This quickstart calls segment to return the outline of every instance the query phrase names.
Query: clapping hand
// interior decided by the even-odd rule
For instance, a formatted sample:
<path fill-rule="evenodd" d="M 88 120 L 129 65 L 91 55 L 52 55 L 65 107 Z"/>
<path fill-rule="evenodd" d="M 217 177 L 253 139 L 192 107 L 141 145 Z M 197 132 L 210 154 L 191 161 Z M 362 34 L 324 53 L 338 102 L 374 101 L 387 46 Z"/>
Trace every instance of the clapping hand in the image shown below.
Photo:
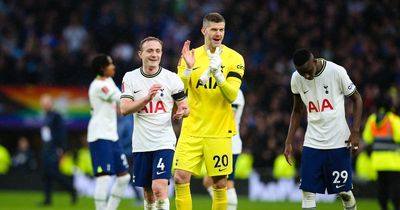
<path fill-rule="evenodd" d="M 218 47 L 217 46 L 214 53 L 212 53 L 208 48 L 207 53 L 207 54 L 210 60 L 210 64 L 208 69 L 202 74 L 199 80 L 200 84 L 204 85 L 205 84 L 207 83 L 211 75 L 212 72 L 214 75 L 214 77 L 216 73 L 220 72 L 221 64 L 222 66 L 222 61 L 220 57 L 221 52 L 222 54 L 222 49 Z"/>

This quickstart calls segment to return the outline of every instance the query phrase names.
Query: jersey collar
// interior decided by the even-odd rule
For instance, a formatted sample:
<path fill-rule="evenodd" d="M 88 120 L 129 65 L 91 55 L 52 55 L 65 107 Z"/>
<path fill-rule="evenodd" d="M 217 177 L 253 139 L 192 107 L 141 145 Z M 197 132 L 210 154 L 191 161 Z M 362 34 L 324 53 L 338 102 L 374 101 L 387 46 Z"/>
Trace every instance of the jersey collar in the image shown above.
<path fill-rule="evenodd" d="M 317 72 L 319 73 L 314 76 L 316 77 L 322 74 L 323 71 L 325 70 L 326 64 L 327 63 L 325 59 L 321 58 L 317 58 L 319 59 L 317 60 L 322 62 L 322 67 L 321 71 Z"/>
<path fill-rule="evenodd" d="M 162 67 L 160 66 L 157 72 L 151 75 L 149 75 L 145 73 L 144 72 L 143 67 L 140 67 L 140 71 L 143 76 L 147 78 L 151 78 L 155 77 L 160 74 L 160 73 L 162 69 Z"/>

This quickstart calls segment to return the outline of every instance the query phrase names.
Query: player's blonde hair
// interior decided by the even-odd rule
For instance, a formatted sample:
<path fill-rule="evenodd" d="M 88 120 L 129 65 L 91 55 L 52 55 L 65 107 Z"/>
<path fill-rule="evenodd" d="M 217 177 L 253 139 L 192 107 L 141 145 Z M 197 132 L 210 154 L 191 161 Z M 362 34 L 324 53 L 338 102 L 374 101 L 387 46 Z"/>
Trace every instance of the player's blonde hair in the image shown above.
<path fill-rule="evenodd" d="M 203 22 L 203 27 L 204 27 L 210 22 L 220 23 L 221 22 L 225 22 L 225 21 L 224 17 L 220 14 L 216 12 L 210 12 L 212 13 L 208 13 L 205 17 L 204 15 Z"/>

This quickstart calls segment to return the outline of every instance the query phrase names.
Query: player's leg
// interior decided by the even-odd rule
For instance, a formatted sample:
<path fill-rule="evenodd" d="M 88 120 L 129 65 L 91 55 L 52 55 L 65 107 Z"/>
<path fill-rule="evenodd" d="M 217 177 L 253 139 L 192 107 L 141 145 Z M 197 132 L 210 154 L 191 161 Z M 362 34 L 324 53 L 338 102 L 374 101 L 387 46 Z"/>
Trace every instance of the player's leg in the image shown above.
<path fill-rule="evenodd" d="M 351 190 L 348 191 L 344 192 L 337 193 L 339 194 L 337 195 L 341 198 L 344 209 L 345 210 L 357 210 L 356 201 L 354 196 Z"/>
<path fill-rule="evenodd" d="M 325 166 L 325 172 L 326 170 L 325 176 L 329 183 L 327 183 L 327 190 L 329 194 L 337 193 L 340 198 L 341 198 L 344 210 L 355 210 L 357 209 L 356 205 L 356 201 L 353 194 L 351 190 L 352 188 L 352 180 L 351 157 L 351 151 L 347 148 L 340 148 L 327 151 L 328 157 Z"/>
<path fill-rule="evenodd" d="M 120 201 L 124 194 L 126 186 L 127 186 L 131 178 L 131 177 L 128 171 L 129 167 L 125 154 L 123 154 L 122 150 L 118 142 L 112 142 L 113 159 L 113 163 L 112 168 L 114 168 L 115 173 L 117 176 L 116 180 L 113 185 L 111 189 L 111 193 L 107 204 L 107 210 L 115 210 L 118 208 Z"/>
<path fill-rule="evenodd" d="M 211 198 L 213 198 L 213 189 L 212 185 L 213 183 L 212 178 L 206 175 L 205 175 L 203 179 L 203 185 L 208 192 Z"/>
<path fill-rule="evenodd" d="M 105 210 L 107 206 L 107 195 L 109 183 L 111 180 L 111 168 L 106 166 L 111 165 L 110 159 L 111 161 L 113 158 L 112 153 L 110 149 L 110 141 L 106 140 L 97 140 L 97 141 L 89 143 L 89 147 L 91 156 L 93 171 L 95 177 L 95 186 L 94 197 L 96 210 Z"/>
<path fill-rule="evenodd" d="M 154 195 L 153 191 L 151 187 L 144 187 L 144 210 L 151 210 L 155 209 L 156 205 L 156 199 Z"/>
<path fill-rule="evenodd" d="M 316 208 L 316 193 L 308 192 L 307 192 L 303 190 L 302 195 L 302 209 L 305 210 L 315 210 Z"/>
<path fill-rule="evenodd" d="M 227 175 L 232 173 L 233 169 L 232 152 L 232 141 L 230 137 L 226 138 L 207 138 L 205 141 L 204 158 L 207 171 L 207 174 L 212 177 L 213 183 L 213 197 L 212 210 L 227 210 Z"/>
<path fill-rule="evenodd" d="M 303 147 L 300 170 L 301 180 L 300 188 L 303 192 L 302 199 L 302 209 L 316 209 L 316 202 L 315 197 L 316 199 L 315 193 L 325 193 L 326 186 L 324 182 L 324 178 L 323 169 L 326 158 L 324 152 L 320 150 L 307 147 Z"/>
<path fill-rule="evenodd" d="M 172 161 L 173 161 L 174 151 L 170 149 L 165 149 L 163 150 L 159 150 L 154 152 L 153 159 L 152 187 L 153 192 L 156 199 L 156 209 L 170 210 L 168 194 L 168 184 L 171 177 Z"/>
<path fill-rule="evenodd" d="M 97 175 L 95 179 L 95 189 L 94 194 L 95 206 L 96 210 L 105 210 L 107 206 L 107 195 L 109 183 L 111 180 L 111 176 L 109 175 Z"/>
<path fill-rule="evenodd" d="M 152 184 L 153 162 L 153 157 L 152 159 L 153 153 L 151 152 L 136 152 L 134 153 L 133 154 L 133 170 L 132 181 L 136 187 L 143 187 L 144 191 L 144 197 L 143 201 L 144 207 L 145 210 L 150 210 L 154 208 L 155 208 L 156 203 L 156 199 L 152 190 Z"/>
<path fill-rule="evenodd" d="M 185 136 L 181 136 L 178 141 L 174 157 L 174 164 L 175 170 L 174 174 L 175 188 L 175 201 L 177 210 L 192 210 L 192 201 L 190 189 L 190 181 L 192 173 L 200 174 L 201 170 L 203 153 L 203 138 L 189 137 Z"/>
<path fill-rule="evenodd" d="M 233 168 L 232 173 L 228 176 L 227 187 L 227 198 L 228 204 L 227 210 L 237 210 L 238 200 L 237 194 L 235 188 L 235 181 L 234 183 L 235 174 L 236 162 L 239 155 L 238 154 L 234 154 L 233 157 Z"/>

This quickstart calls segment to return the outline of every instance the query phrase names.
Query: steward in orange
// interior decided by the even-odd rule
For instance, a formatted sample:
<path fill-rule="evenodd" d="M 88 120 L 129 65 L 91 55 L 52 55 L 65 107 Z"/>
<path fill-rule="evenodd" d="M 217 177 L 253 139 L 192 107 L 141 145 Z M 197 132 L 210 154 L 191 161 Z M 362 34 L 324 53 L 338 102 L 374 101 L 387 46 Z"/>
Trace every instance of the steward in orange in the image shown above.
<path fill-rule="evenodd" d="M 362 136 L 364 140 L 371 152 L 371 157 L 372 167 L 378 172 L 378 199 L 381 209 L 382 210 L 388 210 L 388 200 L 391 199 L 395 210 L 400 210 L 400 117 L 390 111 L 390 104 L 389 100 L 382 99 L 379 103 L 377 112 L 370 115 L 367 120 Z"/>

